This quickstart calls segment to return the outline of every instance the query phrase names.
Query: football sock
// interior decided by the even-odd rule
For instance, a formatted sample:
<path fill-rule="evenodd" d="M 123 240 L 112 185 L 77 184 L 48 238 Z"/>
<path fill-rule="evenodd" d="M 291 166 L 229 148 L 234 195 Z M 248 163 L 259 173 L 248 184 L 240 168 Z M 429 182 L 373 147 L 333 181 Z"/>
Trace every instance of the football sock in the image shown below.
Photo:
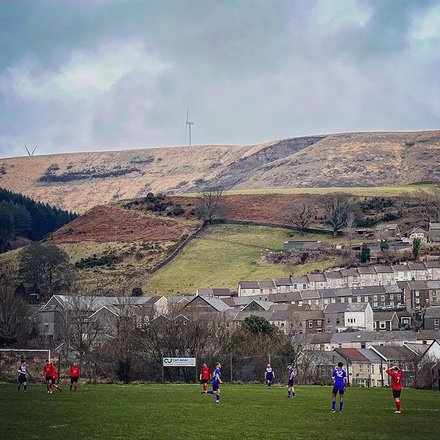
<path fill-rule="evenodd" d="M 17 388 L 18 392 L 20 392 L 20 385 L 18 385 Z"/>
<path fill-rule="evenodd" d="M 395 403 L 396 405 L 397 412 L 398 411 L 402 410 L 401 409 L 401 405 L 400 401 Z"/>
<path fill-rule="evenodd" d="M 341 401 L 340 400 L 339 407 L 340 412 L 342 412 L 344 403 L 345 402 Z"/>
<path fill-rule="evenodd" d="M 216 396 L 216 401 L 220 401 L 220 396 L 218 393 Z"/>
<path fill-rule="evenodd" d="M 336 403 L 333 399 L 332 404 L 332 410 L 335 411 Z"/>
<path fill-rule="evenodd" d="M 27 385 L 24 385 L 24 390 L 26 393 L 27 389 Z"/>

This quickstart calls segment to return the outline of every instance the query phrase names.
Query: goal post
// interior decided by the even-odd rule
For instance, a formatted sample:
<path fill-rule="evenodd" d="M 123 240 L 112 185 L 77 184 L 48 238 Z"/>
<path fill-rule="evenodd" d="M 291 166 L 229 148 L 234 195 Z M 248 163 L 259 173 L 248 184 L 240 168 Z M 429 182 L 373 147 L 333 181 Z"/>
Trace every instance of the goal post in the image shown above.
<path fill-rule="evenodd" d="M 5 382 L 16 382 L 18 375 L 17 369 L 22 359 L 26 361 L 27 371 L 30 382 L 35 382 L 41 379 L 41 373 L 43 365 L 47 359 L 51 360 L 51 350 L 45 349 L 22 349 L 13 348 L 9 349 L 0 349 L 0 381 Z"/>

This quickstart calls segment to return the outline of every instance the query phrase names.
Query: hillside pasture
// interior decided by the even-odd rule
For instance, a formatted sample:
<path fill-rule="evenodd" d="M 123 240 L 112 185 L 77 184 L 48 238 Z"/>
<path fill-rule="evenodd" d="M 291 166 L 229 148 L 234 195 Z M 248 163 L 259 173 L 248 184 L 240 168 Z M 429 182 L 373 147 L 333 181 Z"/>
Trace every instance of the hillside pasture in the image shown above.
<path fill-rule="evenodd" d="M 193 240 L 181 251 L 177 257 L 150 277 L 143 289 L 147 294 L 193 294 L 199 287 L 225 287 L 235 290 L 239 281 L 250 280 L 262 280 L 287 276 L 291 271 L 283 265 L 268 263 L 265 258 L 270 252 L 282 250 L 284 241 L 291 239 L 320 239 L 324 242 L 329 244 L 341 241 L 340 237 L 336 239 L 328 235 L 308 234 L 302 236 L 287 229 L 261 226 L 227 225 L 213 225 L 208 227 L 197 239 Z M 294 268 L 294 273 L 301 274 L 314 269 L 322 269 L 338 263 L 336 258 L 329 260 L 323 259 L 315 263 Z"/>
<path fill-rule="evenodd" d="M 270 390 L 262 385 L 237 385 L 223 384 L 221 388 L 221 404 L 215 404 L 214 396 L 200 394 L 200 386 L 171 384 L 161 385 L 80 385 L 78 392 L 69 392 L 66 385 L 62 393 L 47 394 L 43 384 L 29 386 L 28 393 L 17 392 L 14 384 L 0 384 L 0 422 L 2 439 L 9 440 L 16 438 L 23 440 L 46 438 L 68 440 L 110 439 L 114 440 L 223 439 L 291 439 L 385 440 L 396 438 L 403 440 L 433 440 L 438 438 L 438 419 L 440 415 L 440 393 L 436 392 L 405 389 L 402 394 L 402 414 L 395 414 L 391 391 L 387 389 L 350 388 L 347 392 L 344 412 L 333 414 L 330 409 L 331 387 L 305 386 L 296 386 L 296 398 L 287 400 L 285 386 L 275 386 Z"/>

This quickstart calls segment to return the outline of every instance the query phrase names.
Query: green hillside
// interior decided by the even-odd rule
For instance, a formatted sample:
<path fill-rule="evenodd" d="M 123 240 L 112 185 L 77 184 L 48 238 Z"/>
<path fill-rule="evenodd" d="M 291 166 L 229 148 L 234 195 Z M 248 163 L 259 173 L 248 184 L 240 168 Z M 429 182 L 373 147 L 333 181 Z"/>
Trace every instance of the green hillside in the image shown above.
<path fill-rule="evenodd" d="M 199 287 L 225 287 L 235 290 L 239 281 L 244 280 L 259 280 L 285 277 L 291 271 L 282 264 L 269 264 L 264 257 L 273 251 L 278 251 L 282 249 L 284 241 L 288 239 L 300 239 L 300 235 L 292 235 L 292 231 L 286 229 L 257 226 L 227 225 L 209 226 L 201 236 L 189 243 L 175 259 L 151 276 L 148 281 L 143 287 L 145 294 L 159 294 L 168 295 L 180 293 L 194 293 Z M 315 269 L 322 269 L 338 263 L 336 259 L 324 259 L 315 263 L 298 266 L 294 269 L 294 273 L 303 273 Z M 320 240 L 334 243 L 335 239 L 330 236 L 325 236 L 308 234 L 302 239 Z"/>

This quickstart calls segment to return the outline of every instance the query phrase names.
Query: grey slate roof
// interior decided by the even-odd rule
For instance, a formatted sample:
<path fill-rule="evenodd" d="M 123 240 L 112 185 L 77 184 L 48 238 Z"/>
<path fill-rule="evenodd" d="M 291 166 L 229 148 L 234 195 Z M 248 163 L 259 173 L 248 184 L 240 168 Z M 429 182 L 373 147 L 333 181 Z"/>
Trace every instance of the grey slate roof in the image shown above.
<path fill-rule="evenodd" d="M 325 314 L 332 313 L 357 312 L 362 312 L 366 310 L 369 304 L 367 303 L 333 303 L 327 305 L 324 310 Z"/>

